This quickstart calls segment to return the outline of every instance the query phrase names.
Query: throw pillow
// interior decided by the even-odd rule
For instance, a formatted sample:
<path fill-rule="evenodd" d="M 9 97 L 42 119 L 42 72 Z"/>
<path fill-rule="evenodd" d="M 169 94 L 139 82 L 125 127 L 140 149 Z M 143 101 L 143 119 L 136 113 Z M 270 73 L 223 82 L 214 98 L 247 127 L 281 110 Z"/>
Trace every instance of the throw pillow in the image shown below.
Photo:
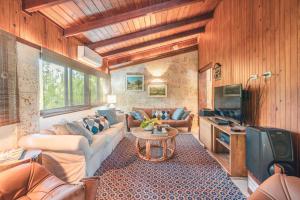
<path fill-rule="evenodd" d="M 110 109 L 106 110 L 99 110 L 97 111 L 100 116 L 102 116 L 106 117 L 110 124 L 110 125 L 114 125 L 114 124 L 118 123 L 116 112 L 117 111 L 113 109 Z"/>
<path fill-rule="evenodd" d="M 161 111 L 161 119 L 164 120 L 169 120 L 170 119 L 170 115 L 169 111 L 163 111 L 165 110 Z"/>
<path fill-rule="evenodd" d="M 162 114 L 162 111 L 160 110 L 153 110 L 152 113 L 152 118 L 159 118 L 159 120 Z"/>
<path fill-rule="evenodd" d="M 95 119 L 94 118 L 95 124 L 96 122 L 99 126 L 99 132 L 100 132 L 109 128 L 110 128 L 110 126 L 108 120 L 104 117 L 101 116 L 99 117 Z"/>
<path fill-rule="evenodd" d="M 181 119 L 184 120 L 190 115 L 191 111 L 184 111 L 184 114 L 183 114 Z"/>
<path fill-rule="evenodd" d="M 92 136 L 89 131 L 85 128 L 81 122 L 79 122 L 73 121 L 75 122 L 67 123 L 66 125 L 67 129 L 71 132 L 72 135 L 81 135 L 83 136 L 88 140 L 89 144 L 92 144 L 93 140 Z"/>
<path fill-rule="evenodd" d="M 173 114 L 172 117 L 173 120 L 180 120 L 182 117 L 184 113 L 184 108 L 177 108 Z"/>
<path fill-rule="evenodd" d="M 93 134 L 97 134 L 98 133 L 100 128 L 102 128 L 98 125 L 101 123 L 97 123 L 96 124 L 95 119 L 91 118 L 84 118 L 83 120 L 85 128 L 92 132 Z"/>
<path fill-rule="evenodd" d="M 143 115 L 139 112 L 138 111 L 134 111 L 129 114 L 135 119 L 133 120 L 143 121 L 144 119 Z"/>
<path fill-rule="evenodd" d="M 57 135 L 70 135 L 70 131 L 66 128 L 66 124 L 55 124 L 54 126 L 53 124 L 54 131 L 56 134 Z"/>
<path fill-rule="evenodd" d="M 149 120 L 150 118 L 147 113 L 143 110 L 137 110 L 137 112 L 139 112 L 143 117 L 143 119 Z"/>

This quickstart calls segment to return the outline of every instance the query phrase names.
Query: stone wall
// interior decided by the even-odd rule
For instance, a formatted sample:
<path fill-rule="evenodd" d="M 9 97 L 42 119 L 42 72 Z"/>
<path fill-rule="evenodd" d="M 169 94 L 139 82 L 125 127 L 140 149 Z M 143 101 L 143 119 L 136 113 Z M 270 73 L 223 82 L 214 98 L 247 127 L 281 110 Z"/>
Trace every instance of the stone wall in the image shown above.
<path fill-rule="evenodd" d="M 39 101 L 39 64 L 40 52 L 39 50 L 29 46 L 21 43 L 17 43 L 17 50 L 18 66 L 17 64 L 18 72 L 19 97 L 20 118 L 20 122 L 18 126 L 18 136 L 35 133 L 39 131 L 39 120 L 40 116 Z"/>
<path fill-rule="evenodd" d="M 131 111 L 132 107 L 144 107 L 167 108 L 180 107 L 185 106 L 195 114 L 197 114 L 198 106 L 197 100 L 198 60 L 198 55 L 197 51 L 187 53 L 145 63 L 132 66 L 111 72 L 111 78 L 112 93 L 117 96 L 117 107 L 127 112 Z M 145 78 L 145 90 L 142 92 L 138 92 L 126 91 L 126 74 L 143 74 Z M 159 98 L 149 97 L 147 92 L 149 83 L 163 81 L 168 85 L 168 96 L 165 98 Z"/>
<path fill-rule="evenodd" d="M 18 42 L 17 43 L 17 72 L 18 76 L 19 98 L 19 105 L 20 123 L 7 126 L 0 127 L 0 150 L 10 149 L 17 146 L 17 138 L 23 135 L 38 132 L 39 130 L 39 71 L 39 58 L 40 54 L 39 50 L 23 44 Z"/>

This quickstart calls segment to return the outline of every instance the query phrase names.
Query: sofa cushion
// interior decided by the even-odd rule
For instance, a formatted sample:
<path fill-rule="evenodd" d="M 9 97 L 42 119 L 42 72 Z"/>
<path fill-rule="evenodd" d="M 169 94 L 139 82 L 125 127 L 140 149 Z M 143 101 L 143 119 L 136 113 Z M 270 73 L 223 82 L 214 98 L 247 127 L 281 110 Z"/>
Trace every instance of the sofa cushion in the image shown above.
<path fill-rule="evenodd" d="M 107 129 L 100 133 L 93 135 L 93 143 L 91 144 L 91 148 L 93 152 L 95 152 L 101 150 L 101 148 L 104 148 L 107 144 L 111 142 L 113 138 L 117 136 L 118 134 L 122 134 L 121 132 L 123 128 L 123 123 L 118 123 L 116 124 L 111 126 L 111 128 Z"/>
<path fill-rule="evenodd" d="M 140 113 L 143 117 L 143 119 L 147 119 L 147 120 L 151 118 L 149 116 L 144 110 L 140 109 L 141 110 L 136 110 L 136 112 Z"/>
<path fill-rule="evenodd" d="M 67 130 L 66 124 L 57 124 L 53 125 L 53 128 L 56 135 L 69 135 L 71 134 L 69 130 L 68 128 Z"/>
<path fill-rule="evenodd" d="M 157 110 L 153 110 L 152 113 L 152 118 L 158 118 L 164 120 L 169 120 L 170 118 L 170 112 L 169 110 L 159 109 L 155 109 Z"/>
<path fill-rule="evenodd" d="M 90 132 L 85 128 L 81 122 L 77 122 L 75 121 L 71 123 L 67 123 L 66 126 L 69 131 L 70 131 L 72 135 L 81 135 L 83 136 L 88 140 L 89 144 L 92 144 L 93 140 L 91 133 L 92 132 Z"/>
<path fill-rule="evenodd" d="M 98 115 L 106 117 L 110 124 L 111 125 L 118 123 L 117 115 L 116 114 L 116 110 L 112 109 L 109 109 L 105 110 L 99 110 L 97 111 Z"/>
<path fill-rule="evenodd" d="M 90 118 L 84 118 L 83 120 L 84 126 L 85 128 L 94 134 L 98 133 L 101 128 L 102 131 L 103 127 L 99 125 L 101 124 L 96 123 L 94 119 Z"/>
<path fill-rule="evenodd" d="M 170 112 L 167 110 L 163 110 L 162 112 L 161 110 L 161 114 L 160 118 L 163 120 L 169 120 L 170 118 Z"/>
<path fill-rule="evenodd" d="M 136 111 L 143 110 L 150 118 L 152 115 L 152 109 L 150 108 L 137 108 L 133 107 L 132 110 L 132 111 Z"/>
<path fill-rule="evenodd" d="M 91 154 L 94 154 L 96 152 L 101 151 L 101 149 L 105 148 L 105 146 L 109 143 L 110 139 L 110 137 L 104 134 L 95 134 L 97 135 L 93 135 L 93 142 L 90 146 L 91 149 L 93 153 Z"/>
<path fill-rule="evenodd" d="M 173 120 L 180 120 L 182 117 L 184 113 L 184 108 L 177 108 L 173 114 L 172 117 Z"/>
<path fill-rule="evenodd" d="M 109 123 L 107 119 L 105 117 L 101 116 L 99 117 L 88 117 L 83 119 L 83 122 L 86 129 L 90 131 L 94 134 L 98 134 L 97 133 L 109 128 Z"/>
<path fill-rule="evenodd" d="M 134 112 L 130 112 L 130 114 L 134 119 L 139 121 L 143 121 L 144 119 L 143 115 L 139 112 L 137 111 L 132 111 Z"/>

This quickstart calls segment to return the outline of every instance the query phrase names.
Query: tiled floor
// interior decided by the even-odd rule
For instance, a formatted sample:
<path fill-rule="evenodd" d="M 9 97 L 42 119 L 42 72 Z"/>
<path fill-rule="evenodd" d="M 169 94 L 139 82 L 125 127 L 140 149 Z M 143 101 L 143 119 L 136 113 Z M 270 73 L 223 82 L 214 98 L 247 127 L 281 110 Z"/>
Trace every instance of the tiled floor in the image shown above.
<path fill-rule="evenodd" d="M 248 178 L 238 177 L 233 177 L 231 178 L 233 182 L 241 191 L 247 198 L 249 195 L 247 188 L 248 188 L 247 179 Z"/>

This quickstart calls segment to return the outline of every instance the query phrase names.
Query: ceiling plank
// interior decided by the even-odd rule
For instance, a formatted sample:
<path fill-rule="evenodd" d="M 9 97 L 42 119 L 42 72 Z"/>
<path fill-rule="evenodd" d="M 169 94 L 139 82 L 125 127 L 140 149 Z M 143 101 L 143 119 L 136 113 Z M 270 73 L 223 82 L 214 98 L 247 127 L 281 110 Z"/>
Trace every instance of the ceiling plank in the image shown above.
<path fill-rule="evenodd" d="M 155 27 L 140 31 L 135 32 L 117 37 L 96 42 L 88 45 L 89 48 L 94 49 L 114 44 L 119 43 L 133 39 L 146 36 L 157 33 L 170 30 L 176 28 L 183 26 L 189 25 L 195 23 L 201 22 L 202 21 L 209 20 L 213 18 L 213 12 L 209 12 L 198 16 L 172 23 L 165 25 Z"/>
<path fill-rule="evenodd" d="M 124 68 L 132 66 L 138 64 L 140 64 L 148 62 L 155 60 L 161 59 L 177 55 L 193 51 L 198 50 L 198 45 L 193 45 L 193 46 L 177 50 L 174 51 L 161 54 L 155 56 L 133 61 L 129 63 L 124 64 L 114 68 L 110 68 L 110 72 Z"/>
<path fill-rule="evenodd" d="M 38 11 L 45 8 L 60 4 L 71 0 L 23 0 L 22 3 L 23 10 L 30 13 Z"/>
<path fill-rule="evenodd" d="M 183 32 L 172 35 L 157 39 L 134 45 L 118 49 L 113 50 L 108 52 L 102 53 L 101 56 L 106 57 L 114 55 L 131 51 L 142 48 L 144 48 L 159 44 L 173 40 L 181 38 L 183 38 L 196 35 L 205 31 L 205 29 L 206 28 L 203 27 L 199 28 Z"/>
<path fill-rule="evenodd" d="M 133 54 L 120 56 L 108 59 L 108 66 L 113 66 L 115 67 L 123 63 L 126 63 L 131 62 L 136 60 L 140 60 L 144 58 L 148 58 L 156 56 L 159 54 L 167 53 L 172 51 L 193 46 L 197 44 L 197 38 L 191 38 L 193 39 L 188 39 L 183 41 L 175 42 L 163 46 L 157 47 L 150 49 L 142 51 L 137 52 Z"/>
<path fill-rule="evenodd" d="M 205 0 L 171 0 L 164 2 L 155 4 L 138 9 L 122 13 L 108 17 L 101 17 L 87 22 L 80 25 L 70 27 L 70 28 L 65 29 L 64 34 L 64 36 L 68 37 L 76 35 L 83 32 L 102 27 L 128 20 L 147 15 L 155 13 L 161 11 L 191 4 L 200 2 Z"/>

